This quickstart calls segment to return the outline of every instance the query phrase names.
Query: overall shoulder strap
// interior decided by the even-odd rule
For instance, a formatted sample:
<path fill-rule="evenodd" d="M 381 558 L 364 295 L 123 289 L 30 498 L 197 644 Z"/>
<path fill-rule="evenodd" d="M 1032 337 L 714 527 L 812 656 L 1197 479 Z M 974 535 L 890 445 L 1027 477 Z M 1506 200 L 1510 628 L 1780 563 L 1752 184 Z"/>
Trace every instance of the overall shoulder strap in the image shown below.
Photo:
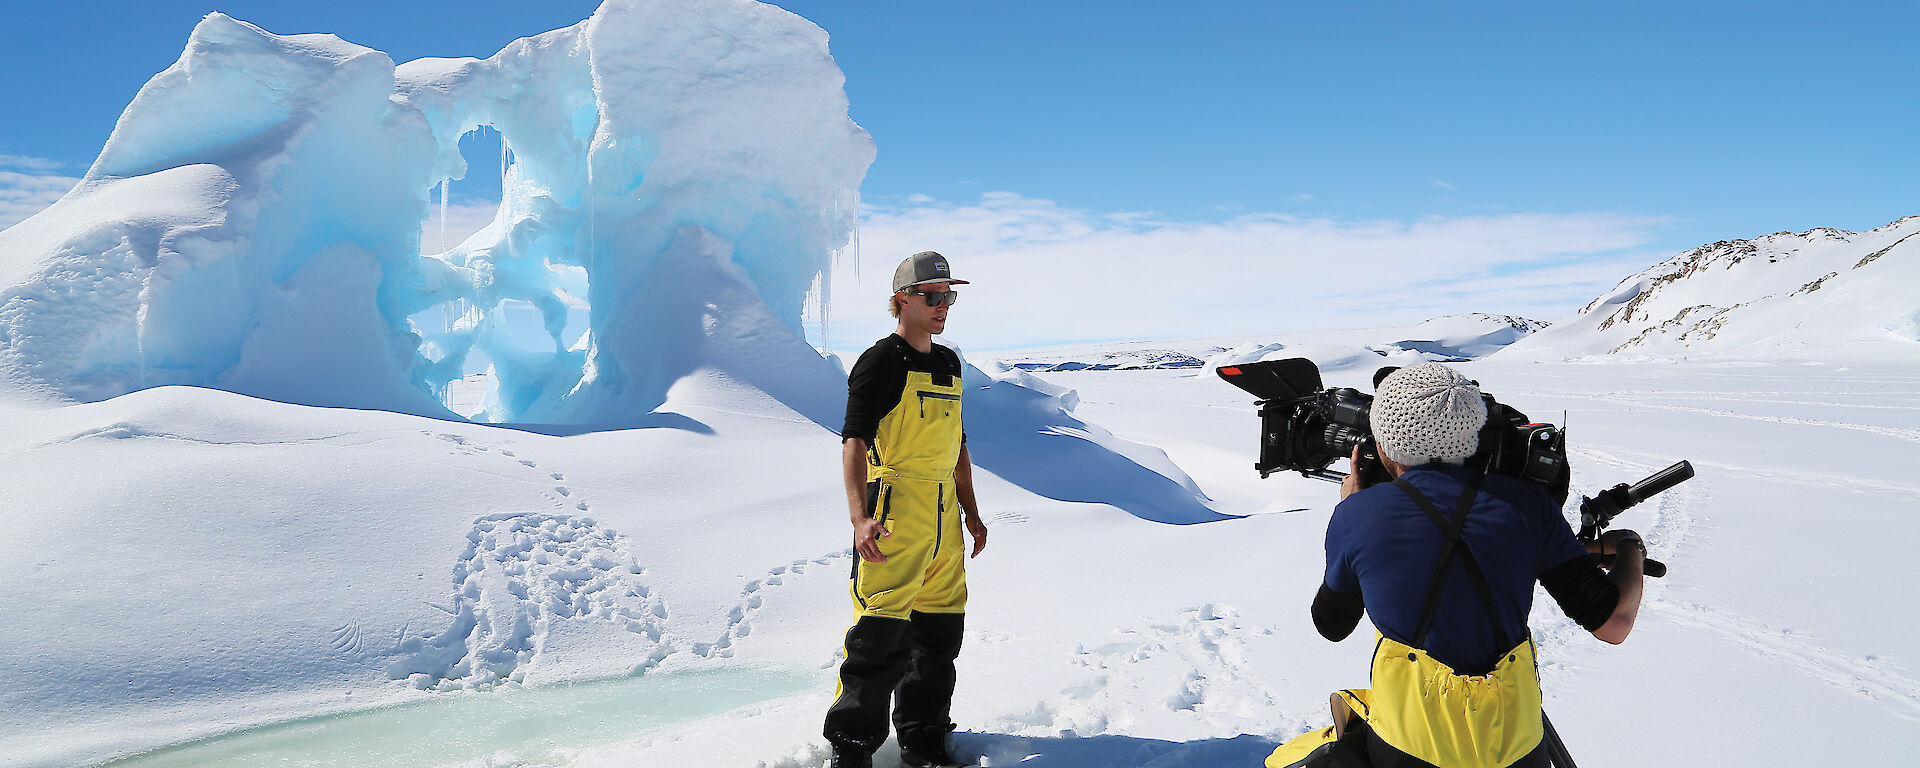
<path fill-rule="evenodd" d="M 1476 472 L 1469 481 L 1449 521 L 1426 496 L 1403 478 L 1394 479 L 1394 484 L 1409 496 L 1444 534 L 1442 547 L 1430 577 L 1430 583 L 1415 630 L 1412 646 L 1425 648 L 1424 642 L 1436 612 L 1445 571 L 1456 549 L 1460 552 L 1463 565 L 1488 617 L 1495 641 L 1503 642 L 1504 629 L 1498 621 L 1491 588 L 1468 548 L 1460 544 L 1467 515 L 1475 499 L 1483 476 Z"/>

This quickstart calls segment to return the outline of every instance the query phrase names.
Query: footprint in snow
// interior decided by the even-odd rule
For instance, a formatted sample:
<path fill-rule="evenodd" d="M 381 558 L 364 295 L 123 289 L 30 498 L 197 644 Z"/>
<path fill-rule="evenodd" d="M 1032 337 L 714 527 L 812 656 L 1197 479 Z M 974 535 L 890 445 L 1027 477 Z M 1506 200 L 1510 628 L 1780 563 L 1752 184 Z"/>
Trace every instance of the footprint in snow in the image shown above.
<path fill-rule="evenodd" d="M 645 637 L 655 648 L 638 670 L 658 664 L 671 649 L 663 639 L 669 614 L 665 601 L 644 582 L 645 569 L 632 557 L 620 535 L 584 517 L 544 513 L 505 513 L 479 518 L 468 535 L 469 547 L 454 568 L 450 627 L 441 632 L 405 638 L 389 651 L 388 674 L 422 689 L 486 688 L 523 679 L 523 667 L 536 656 L 552 628 L 568 622 L 602 622 Z M 359 644 L 358 629 L 336 632 L 335 647 Z"/>
<path fill-rule="evenodd" d="M 697 655 L 709 658 L 727 658 L 733 656 L 735 642 L 752 634 L 752 620 L 768 598 L 779 591 L 790 578 L 798 577 L 809 569 L 830 564 L 850 555 L 848 549 L 814 558 L 800 559 L 769 569 L 765 576 L 748 582 L 743 588 L 740 602 L 728 612 L 728 626 L 714 642 L 695 643 L 692 650 Z"/>

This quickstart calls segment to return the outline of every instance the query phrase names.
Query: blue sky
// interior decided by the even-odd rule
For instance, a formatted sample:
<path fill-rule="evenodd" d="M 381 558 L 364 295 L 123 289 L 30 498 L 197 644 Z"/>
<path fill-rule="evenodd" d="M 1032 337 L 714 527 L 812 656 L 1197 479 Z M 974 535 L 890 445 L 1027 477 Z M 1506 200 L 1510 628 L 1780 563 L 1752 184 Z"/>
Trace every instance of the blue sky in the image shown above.
<path fill-rule="evenodd" d="M 829 31 L 856 119 L 872 133 L 880 151 L 863 188 L 874 230 L 862 244 L 917 250 L 912 231 L 886 227 L 991 220 L 1001 231 L 1046 209 L 1114 238 L 1142 228 L 1212 236 L 1269 218 L 1355 233 L 1453 231 L 1439 224 L 1564 221 L 1575 232 L 1598 220 L 1614 223 L 1594 240 L 1508 262 L 1485 258 L 1474 267 L 1491 278 L 1585 263 L 1582 276 L 1552 282 L 1548 296 L 1492 301 L 1485 311 L 1569 312 L 1620 277 L 1682 249 L 1717 240 L 1826 226 L 1860 231 L 1920 212 L 1920 80 L 1911 49 L 1920 3 L 1724 3 L 840 2 L 814 0 L 781 4 Z M 512 39 L 578 22 L 596 2 L 284 2 L 155 0 L 12 5 L 0 30 L 0 99 L 12 106 L 0 129 L 0 213 L 23 210 L 87 166 L 122 108 L 147 78 L 172 63 L 198 17 L 216 8 L 277 33 L 328 32 L 390 53 L 397 62 L 424 56 L 488 56 Z M 1028 248 L 980 229 L 958 239 L 986 247 Z M 456 199 L 487 198 L 485 182 L 456 186 Z"/>

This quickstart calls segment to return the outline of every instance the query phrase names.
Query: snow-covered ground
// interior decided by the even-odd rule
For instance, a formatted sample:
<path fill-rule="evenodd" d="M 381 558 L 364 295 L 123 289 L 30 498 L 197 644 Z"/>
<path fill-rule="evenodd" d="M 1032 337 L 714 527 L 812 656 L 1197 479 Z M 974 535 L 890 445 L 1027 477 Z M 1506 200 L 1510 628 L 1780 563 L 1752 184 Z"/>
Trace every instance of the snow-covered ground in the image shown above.
<path fill-rule="evenodd" d="M 683 380 L 654 427 L 559 436 L 388 413 L 287 405 L 206 389 L 166 387 L 81 406 L 8 405 L 0 471 L 10 525 L 0 608 L 15 636 L 0 652 L 15 679 L 0 692 L 0 766 L 83 765 L 165 747 L 120 765 L 470 765 L 813 766 L 825 760 L 819 733 L 840 634 L 852 617 L 844 587 L 849 562 L 834 435 L 770 398 L 719 375 Z M 1503 363 L 1498 356 L 1463 366 L 1502 400 L 1569 427 L 1577 491 L 1590 492 L 1689 458 L 1700 476 L 1617 520 L 1647 534 L 1673 575 L 1652 585 L 1640 627 L 1625 647 L 1604 647 L 1541 602 L 1532 624 L 1542 644 L 1549 711 L 1577 758 L 1595 764 L 1913 764 L 1920 751 L 1896 738 L 1920 720 L 1920 664 L 1903 595 L 1920 586 L 1920 567 L 1905 549 L 1920 527 L 1908 512 L 1920 489 L 1904 467 L 1920 437 L 1920 364 Z M 970 573 L 973 596 L 955 711 L 959 749 L 1003 766 L 1253 766 L 1274 743 L 1323 722 L 1330 689 L 1365 685 L 1367 641 L 1324 642 L 1306 618 L 1335 487 L 1292 476 L 1259 480 L 1250 468 L 1257 429 L 1250 398 L 1200 369 L 1039 373 L 1079 393 L 1078 415 L 1124 438 L 1160 447 L 1233 519 L 1193 525 L 1156 524 L 1106 505 L 1052 501 L 982 471 L 979 496 L 993 535 Z M 1329 372 L 1337 384 L 1371 369 Z"/>
<path fill-rule="evenodd" d="M 1591 301 L 1579 314 L 1515 345 L 1507 357 L 1552 360 L 1602 355 L 1653 359 L 1683 355 L 1696 359 L 1777 360 L 1829 359 L 1840 349 L 1850 359 L 1908 355 L 1920 337 L 1920 308 L 1910 287 L 1920 275 L 1920 217 L 1909 216 L 1862 233 L 1820 228 L 1801 233 L 1781 232 L 1750 239 L 1722 241 L 1690 249 L 1622 280 L 1616 287 Z"/>
<path fill-rule="evenodd" d="M 845 364 L 808 346 L 804 308 L 826 306 L 834 252 L 853 243 L 859 184 L 874 144 L 852 120 L 824 31 L 785 11 L 738 0 L 611 0 L 581 25 L 519 40 L 489 58 L 403 62 L 328 35 L 281 36 L 215 13 L 131 104 L 87 178 L 61 202 L 0 234 L 0 615 L 10 634 L 0 646 L 0 766 L 816 766 L 841 633 L 853 617 L 837 435 Z M 1863 233 L 1814 232 L 1706 245 L 1630 278 L 1571 319 L 1454 315 L 1415 325 L 1248 338 L 1157 340 L 970 355 L 966 416 L 990 546 L 971 566 L 972 599 L 958 695 L 956 751 L 1001 767 L 1102 768 L 1255 765 L 1275 743 L 1325 722 L 1328 691 L 1365 684 L 1367 641 L 1323 642 L 1307 620 L 1335 488 L 1298 477 L 1256 478 L 1254 404 L 1212 373 L 1220 364 L 1310 356 L 1332 385 L 1367 386 L 1375 366 L 1452 358 L 1504 400 L 1569 428 L 1577 491 L 1589 493 L 1689 458 L 1700 477 L 1623 516 L 1671 566 L 1625 648 L 1603 647 L 1542 603 L 1534 618 L 1552 716 L 1576 756 L 1590 764 L 1915 764 L 1920 702 L 1912 603 L 1918 482 L 1904 467 L 1920 438 L 1920 311 L 1912 295 L 1919 218 Z M 458 139 L 486 125 L 502 133 L 505 199 L 495 224 L 442 254 L 419 252 L 432 189 L 468 172 Z M 512 339 L 510 313 L 538 309 L 541 344 Z M 492 363 L 468 379 L 468 352 Z"/>

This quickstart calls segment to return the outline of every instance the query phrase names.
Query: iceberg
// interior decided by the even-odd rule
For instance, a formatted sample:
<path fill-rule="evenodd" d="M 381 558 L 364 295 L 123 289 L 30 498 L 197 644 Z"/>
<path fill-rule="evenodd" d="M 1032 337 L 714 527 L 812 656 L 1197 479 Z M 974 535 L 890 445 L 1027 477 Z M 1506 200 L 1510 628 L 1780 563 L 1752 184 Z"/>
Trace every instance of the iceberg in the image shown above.
<path fill-rule="evenodd" d="M 151 79 L 126 109 L 97 160 L 76 189 L 48 210 L 0 234 L 0 376 L 13 390 L 62 401 L 98 401 L 157 385 L 199 385 L 286 402 L 452 417 L 440 397 L 477 350 L 492 363 L 487 420 L 602 425 L 630 423 L 659 406 L 672 383 L 703 365 L 766 386 L 816 422 L 832 423 L 819 390 L 836 388 L 834 367 L 804 342 L 802 308 L 827 290 L 827 266 L 855 237 L 860 182 L 876 151 L 868 134 L 848 117 L 843 76 L 828 53 L 826 33 L 797 15 L 749 0 L 610 0 L 579 25 L 516 41 L 488 59 L 423 59 L 396 66 L 386 54 L 325 35 L 276 35 L 216 12 L 202 19 L 177 63 Z M 502 135 L 503 200 L 492 224 L 445 252 L 423 255 L 420 233 L 447 181 L 470 173 L 459 138 L 484 126 Z M 539 309 L 553 348 L 529 351 L 505 333 L 505 307 L 516 301 Z M 560 343 L 570 297 L 588 304 L 588 331 L 572 346 Z M 434 328 L 414 324 L 423 312 L 453 319 Z"/>
<path fill-rule="evenodd" d="M 843 79 L 820 28 L 789 12 L 750 0 L 609 0 L 579 25 L 517 40 L 487 59 L 426 58 L 396 66 L 386 54 L 327 35 L 277 35 L 216 12 L 200 21 L 179 60 L 138 92 L 87 175 L 65 199 L 0 235 L 0 390 L 60 403 L 101 401 L 159 386 L 194 385 L 292 404 L 380 410 L 452 420 L 447 388 L 485 360 L 488 385 L 479 419 L 554 434 L 688 423 L 660 409 L 677 382 L 713 373 L 754 388 L 829 431 L 842 424 L 845 369 L 808 343 L 803 322 L 810 307 L 825 315 L 833 260 L 856 244 L 859 186 L 876 153 L 870 136 L 849 118 Z M 1025 382 L 972 373 L 980 464 L 1051 498 L 1110 503 L 1151 521 L 1188 523 L 1224 519 L 1192 481 L 1157 450 L 1115 438 Z M 502 201 L 491 223 L 451 248 L 422 253 L 423 225 L 445 216 L 448 181 L 472 174 L 460 139 L 482 129 L 500 134 Z M 546 342 L 530 344 L 509 322 L 510 309 L 537 309 Z M 588 315 L 584 334 L 567 329 L 580 303 Z"/>

